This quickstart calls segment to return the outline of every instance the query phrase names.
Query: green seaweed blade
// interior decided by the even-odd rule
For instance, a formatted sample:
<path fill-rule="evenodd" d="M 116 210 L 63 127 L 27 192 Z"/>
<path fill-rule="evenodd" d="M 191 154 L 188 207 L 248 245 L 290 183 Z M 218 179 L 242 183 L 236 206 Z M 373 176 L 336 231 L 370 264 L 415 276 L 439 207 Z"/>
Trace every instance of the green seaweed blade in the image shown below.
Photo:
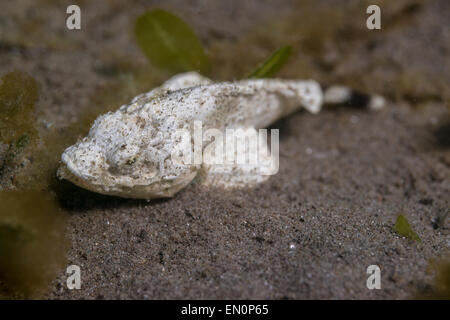
<path fill-rule="evenodd" d="M 182 20 L 178 17 L 166 11 L 160 9 L 144 12 L 137 18 L 134 31 L 137 42 L 139 46 L 148 59 L 156 66 L 174 72 L 179 72 L 196 70 L 203 73 L 208 71 L 209 67 L 209 62 L 200 41 L 189 26 Z"/>
<path fill-rule="evenodd" d="M 292 46 L 283 46 L 277 50 L 261 65 L 255 70 L 245 78 L 265 78 L 274 76 L 285 64 L 290 56 L 292 52 Z"/>
<path fill-rule="evenodd" d="M 398 234 L 412 240 L 418 241 L 420 243 L 422 242 L 420 238 L 414 230 L 413 230 L 408 221 L 404 216 L 404 215 L 400 214 L 397 218 L 394 227 L 394 231 Z"/>

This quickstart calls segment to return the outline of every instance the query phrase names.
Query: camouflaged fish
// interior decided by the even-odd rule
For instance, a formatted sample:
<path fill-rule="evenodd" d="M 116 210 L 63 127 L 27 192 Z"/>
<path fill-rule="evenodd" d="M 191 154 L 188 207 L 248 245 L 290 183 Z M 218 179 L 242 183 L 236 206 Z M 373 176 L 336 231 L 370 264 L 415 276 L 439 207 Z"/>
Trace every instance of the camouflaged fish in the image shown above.
<path fill-rule="evenodd" d="M 81 187 L 98 193 L 129 198 L 151 199 L 172 196 L 185 187 L 195 179 L 206 185 L 220 186 L 225 188 L 246 187 L 262 182 L 270 177 L 262 167 L 271 166 L 276 159 L 269 153 L 264 153 L 264 161 L 251 165 L 230 164 L 227 170 L 215 170 L 215 166 L 206 160 L 202 163 L 174 161 L 172 155 L 191 151 L 191 140 L 187 140 L 188 146 L 180 147 L 180 131 L 194 134 L 194 122 L 201 122 L 204 130 L 213 129 L 224 131 L 228 129 L 242 129 L 251 131 L 266 127 L 277 120 L 303 108 L 312 113 L 318 113 L 323 103 L 356 103 L 366 105 L 372 109 L 381 109 L 385 103 L 382 97 L 359 94 L 345 87 L 335 86 L 323 90 L 317 82 L 311 80 L 255 79 L 215 83 L 193 71 L 174 76 L 159 87 L 136 97 L 128 104 L 121 107 L 115 112 L 110 112 L 97 118 L 86 137 L 64 151 L 62 155 L 62 164 L 58 171 L 59 177 L 68 180 Z M 204 143 L 202 151 L 208 159 L 208 143 Z M 268 148 L 263 145 L 260 149 Z"/>

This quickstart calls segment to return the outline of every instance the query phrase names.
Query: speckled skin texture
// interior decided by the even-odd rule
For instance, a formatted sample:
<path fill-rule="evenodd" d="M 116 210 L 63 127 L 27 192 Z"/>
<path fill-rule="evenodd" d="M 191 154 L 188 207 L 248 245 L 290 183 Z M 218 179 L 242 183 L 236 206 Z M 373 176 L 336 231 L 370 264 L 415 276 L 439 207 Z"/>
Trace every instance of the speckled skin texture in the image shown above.
<path fill-rule="evenodd" d="M 204 183 L 228 188 L 249 186 L 267 179 L 268 175 L 262 175 L 257 168 L 250 169 L 236 168 L 220 175 L 214 175 L 214 179 L 208 179 L 208 172 L 214 170 L 213 166 L 175 161 L 172 156 L 181 144 L 179 130 L 185 130 L 193 135 L 194 121 L 200 121 L 204 130 L 215 129 L 222 131 L 233 129 L 264 128 L 279 119 L 302 107 L 314 113 L 319 112 L 322 102 L 322 92 L 319 84 L 315 81 L 266 79 L 214 83 L 194 72 L 175 76 L 160 87 L 134 98 L 130 104 L 122 106 L 118 111 L 100 116 L 94 123 L 87 137 L 65 150 L 62 156 L 63 165 L 59 170 L 59 176 L 69 180 L 82 187 L 99 193 L 131 198 L 149 199 L 172 196 L 192 181 L 201 169 Z"/>

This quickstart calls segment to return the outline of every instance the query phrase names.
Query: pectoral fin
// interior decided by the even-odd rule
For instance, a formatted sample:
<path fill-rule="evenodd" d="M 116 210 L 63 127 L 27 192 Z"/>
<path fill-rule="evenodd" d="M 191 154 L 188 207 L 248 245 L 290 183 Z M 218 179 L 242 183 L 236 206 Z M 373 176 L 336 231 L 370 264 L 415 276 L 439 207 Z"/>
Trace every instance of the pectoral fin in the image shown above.
<path fill-rule="evenodd" d="M 265 181 L 272 175 L 278 173 L 278 130 L 272 130 L 271 138 L 272 142 L 272 147 L 270 152 L 267 143 L 267 132 L 265 129 L 257 130 L 251 126 L 251 128 L 241 129 L 227 130 L 221 139 L 217 137 L 204 148 L 203 157 L 203 163 L 199 175 L 200 181 L 203 185 L 210 186 L 217 186 L 225 188 L 248 187 Z"/>

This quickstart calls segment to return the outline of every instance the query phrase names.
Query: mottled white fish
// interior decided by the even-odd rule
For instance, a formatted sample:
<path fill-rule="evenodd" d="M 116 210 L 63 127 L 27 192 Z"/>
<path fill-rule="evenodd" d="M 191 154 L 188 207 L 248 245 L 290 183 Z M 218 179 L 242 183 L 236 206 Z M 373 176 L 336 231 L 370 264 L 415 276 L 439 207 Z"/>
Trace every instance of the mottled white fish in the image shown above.
<path fill-rule="evenodd" d="M 321 86 L 317 82 L 310 80 L 255 79 L 216 83 L 194 72 L 190 72 L 175 76 L 151 91 L 137 96 L 128 104 L 121 107 L 115 112 L 108 113 L 97 118 L 89 132 L 88 136 L 65 150 L 62 156 L 62 165 L 58 171 L 59 177 L 69 180 L 79 186 L 98 193 L 131 198 L 151 199 L 172 196 L 187 185 L 197 176 L 205 184 L 222 186 L 228 188 L 247 186 L 262 182 L 268 178 L 257 164 L 252 167 L 235 164 L 228 171 L 217 173 L 212 165 L 204 163 L 182 163 L 174 161 L 171 156 L 176 152 L 180 152 L 180 129 L 194 134 L 194 122 L 202 122 L 203 130 L 214 129 L 224 131 L 228 129 L 238 129 L 253 130 L 266 127 L 277 120 L 292 113 L 302 107 L 313 113 L 319 112 L 324 102 L 341 103 L 349 101 L 356 96 L 352 91 L 344 87 L 330 87 L 323 94 Z M 384 104 L 384 100 L 378 96 L 357 95 L 356 97 L 367 97 L 365 103 L 374 109 L 381 108 Z M 204 144 L 202 152 L 207 148 L 209 144 Z"/>

